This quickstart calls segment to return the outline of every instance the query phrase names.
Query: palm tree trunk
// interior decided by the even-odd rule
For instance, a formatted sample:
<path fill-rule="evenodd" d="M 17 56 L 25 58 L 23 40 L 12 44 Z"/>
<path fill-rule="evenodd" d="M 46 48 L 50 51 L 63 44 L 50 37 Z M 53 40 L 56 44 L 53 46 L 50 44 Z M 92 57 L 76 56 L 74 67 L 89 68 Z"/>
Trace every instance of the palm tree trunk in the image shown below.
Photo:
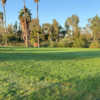
<path fill-rule="evenodd" d="M 39 6 L 37 1 L 37 19 L 39 22 L 39 14 L 38 16 Z M 38 48 L 40 48 L 40 37 L 38 32 Z"/>
<path fill-rule="evenodd" d="M 7 34 L 6 23 L 6 12 L 5 5 L 3 6 L 4 14 L 4 20 L 3 25 L 5 30 L 5 34 Z M 7 35 L 6 36 L 5 45 L 7 45 L 8 44 Z"/>
<path fill-rule="evenodd" d="M 6 11 L 5 6 L 3 6 L 4 12 L 4 19 L 5 31 L 6 33 Z"/>
<path fill-rule="evenodd" d="M 26 48 L 29 47 L 28 42 L 28 31 L 26 19 L 25 17 L 25 42 Z"/>
<path fill-rule="evenodd" d="M 38 48 L 40 48 L 40 43 L 39 32 L 38 35 Z"/>
<path fill-rule="evenodd" d="M 28 47 L 28 39 L 27 32 L 26 30 L 26 34 L 25 43 L 27 49 Z"/>
<path fill-rule="evenodd" d="M 39 6 L 37 1 L 37 18 L 39 21 L 39 14 L 38 16 Z"/>
<path fill-rule="evenodd" d="M 25 18 L 24 16 L 25 28 L 25 44 L 26 48 L 29 47 L 28 42 L 28 30 L 26 17 L 26 14 L 25 7 L 26 9 L 25 4 L 25 0 L 24 1 L 24 12 Z"/>

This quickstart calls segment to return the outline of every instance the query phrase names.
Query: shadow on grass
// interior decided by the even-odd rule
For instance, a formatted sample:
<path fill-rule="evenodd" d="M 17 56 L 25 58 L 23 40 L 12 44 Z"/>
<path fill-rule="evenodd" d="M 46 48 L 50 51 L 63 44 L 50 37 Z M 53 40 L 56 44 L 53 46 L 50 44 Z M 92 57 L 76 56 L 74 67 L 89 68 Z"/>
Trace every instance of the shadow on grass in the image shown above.
<path fill-rule="evenodd" d="M 0 53 L 0 61 L 7 61 L 12 60 L 10 61 L 23 60 L 32 60 L 41 61 L 56 60 L 76 60 L 80 59 L 78 60 L 83 59 L 96 58 L 100 58 L 100 52 L 98 51 L 81 51 L 79 52 L 54 52 L 42 53 L 44 52 L 40 53 L 23 53 L 25 52 L 21 53 Z"/>
<path fill-rule="evenodd" d="M 70 79 L 66 81 L 55 83 L 54 83 L 47 87 L 39 89 L 38 91 L 32 93 L 31 95 L 25 97 L 30 100 L 100 100 L 100 84 L 99 86 L 100 80 L 100 76 L 96 76 L 94 77 L 88 77 L 85 79 L 80 79 L 80 77 L 75 77 Z"/>
<path fill-rule="evenodd" d="M 49 86 L 41 87 L 40 89 L 36 90 L 35 89 L 33 93 L 28 92 L 30 93 L 27 94 L 26 92 L 28 91 L 22 93 L 21 95 L 20 91 L 21 91 L 18 87 L 17 88 L 15 83 L 9 85 L 8 87 L 8 91 L 6 91 L 6 92 L 3 96 L 4 100 L 8 97 L 10 96 L 12 99 L 9 100 L 14 100 L 41 100 L 100 100 L 100 84 L 99 86 L 100 80 L 100 74 L 99 74 L 94 77 L 92 77 L 88 76 L 88 77 L 84 79 L 80 79 L 80 77 L 74 77 L 66 81 L 66 80 L 62 82 L 55 83 L 51 83 Z"/>

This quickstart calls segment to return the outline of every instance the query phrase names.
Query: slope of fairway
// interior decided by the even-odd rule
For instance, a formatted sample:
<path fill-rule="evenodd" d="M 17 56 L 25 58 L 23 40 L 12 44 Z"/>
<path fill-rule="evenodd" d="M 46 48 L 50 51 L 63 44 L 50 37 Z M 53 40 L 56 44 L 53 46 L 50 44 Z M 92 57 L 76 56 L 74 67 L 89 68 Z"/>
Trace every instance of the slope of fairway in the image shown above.
<path fill-rule="evenodd" d="M 100 49 L 79 49 L 67 48 L 69 49 L 63 48 L 43 48 L 39 49 L 35 48 L 31 48 L 27 49 L 23 48 L 0 48 L 0 100 L 100 100 Z"/>

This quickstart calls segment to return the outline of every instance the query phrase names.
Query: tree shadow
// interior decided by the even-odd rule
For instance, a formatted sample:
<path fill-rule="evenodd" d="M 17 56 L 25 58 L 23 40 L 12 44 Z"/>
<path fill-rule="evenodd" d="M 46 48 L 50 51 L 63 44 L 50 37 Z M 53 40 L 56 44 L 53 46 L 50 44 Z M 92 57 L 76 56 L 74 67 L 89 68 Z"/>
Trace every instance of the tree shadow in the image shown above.
<path fill-rule="evenodd" d="M 100 100 L 100 84 L 99 86 L 100 80 L 100 74 L 98 74 L 94 77 L 92 77 L 88 76 L 88 77 L 84 79 L 80 79 L 80 76 L 70 78 L 69 80 L 65 80 L 61 82 L 52 83 L 52 82 L 48 85 L 50 86 L 46 86 L 39 88 L 41 89 L 35 90 L 31 93 L 29 94 L 30 93 L 26 93 L 30 91 L 25 91 L 21 93 L 20 91 L 22 91 L 17 84 L 13 82 L 8 85 L 8 89 L 7 90 L 3 95 L 2 99 L 0 100 L 5 100 L 9 98 L 10 96 L 10 100 Z"/>
<path fill-rule="evenodd" d="M 0 61 L 11 61 L 9 60 L 13 61 L 26 60 L 28 61 L 29 60 L 42 61 L 46 61 L 53 60 L 51 61 L 58 60 L 74 60 L 87 59 L 96 58 L 100 58 L 100 52 L 98 51 L 82 51 L 78 52 L 49 52 L 43 53 L 45 52 L 39 53 L 34 52 L 36 53 L 23 53 L 25 52 L 21 53 L 0 53 Z"/>
<path fill-rule="evenodd" d="M 47 87 L 42 88 L 35 92 L 34 91 L 31 95 L 24 97 L 27 98 L 30 100 L 100 100 L 100 76 L 90 77 L 90 76 L 84 79 L 80 79 L 80 77 L 74 77 L 68 80 L 62 81 L 64 82 L 52 83 Z"/>
<path fill-rule="evenodd" d="M 5 92 L 4 94 L 3 92 L 2 99 L 0 99 L 1 100 L 8 100 L 8 98 L 10 98 L 9 100 L 100 100 L 100 73 L 96 73 L 98 74 L 95 74 L 95 76 L 91 76 L 87 75 L 89 76 L 83 78 L 80 76 L 72 77 L 68 79 L 60 81 L 61 80 L 54 82 L 54 80 L 47 80 L 47 84 L 45 85 L 43 85 L 39 84 L 39 88 L 35 90 L 36 89 L 32 90 L 25 90 L 26 87 L 25 86 L 23 91 L 23 89 L 20 85 L 19 86 L 17 81 L 17 83 L 15 82 L 9 82 L 9 83 Z M 39 81 L 43 84 L 45 83 L 45 79 Z M 33 86 L 34 88 L 34 83 L 32 84 Z M 23 86 L 23 83 L 22 84 Z M 24 92 L 21 92 L 22 91 Z"/>

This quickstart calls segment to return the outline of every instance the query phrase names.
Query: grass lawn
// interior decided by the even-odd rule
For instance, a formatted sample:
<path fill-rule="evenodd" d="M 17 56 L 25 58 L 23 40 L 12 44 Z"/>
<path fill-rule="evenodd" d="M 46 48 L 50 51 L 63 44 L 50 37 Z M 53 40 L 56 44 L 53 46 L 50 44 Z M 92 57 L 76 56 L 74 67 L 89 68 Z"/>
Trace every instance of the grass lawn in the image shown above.
<path fill-rule="evenodd" d="M 0 100 L 100 100 L 100 49 L 84 49 L 64 48 L 39 48 L 41 49 L 35 48 L 27 48 L 29 49 L 23 48 L 0 48 Z"/>

